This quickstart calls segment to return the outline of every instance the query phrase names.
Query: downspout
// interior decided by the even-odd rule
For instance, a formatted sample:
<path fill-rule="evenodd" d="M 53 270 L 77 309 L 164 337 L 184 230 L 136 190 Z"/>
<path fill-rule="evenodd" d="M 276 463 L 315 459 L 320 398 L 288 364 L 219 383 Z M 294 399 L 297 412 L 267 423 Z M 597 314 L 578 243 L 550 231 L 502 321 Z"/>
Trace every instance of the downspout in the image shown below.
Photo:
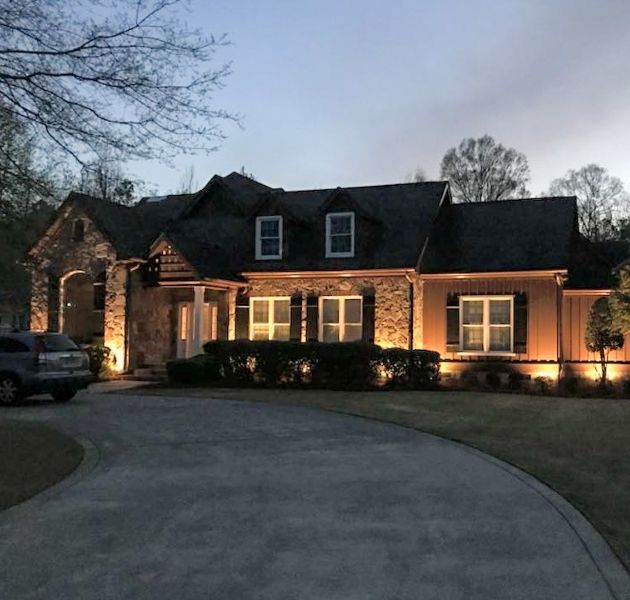
<path fill-rule="evenodd" d="M 564 282 L 561 275 L 556 275 L 557 290 L 556 294 L 557 296 L 557 345 L 558 367 L 558 381 L 561 378 L 564 365 L 563 366 L 562 331 L 563 296 L 562 291 Z"/>
<path fill-rule="evenodd" d="M 405 277 L 408 282 L 409 319 L 408 330 L 408 349 L 413 351 L 414 345 L 414 292 L 413 281 L 409 274 L 405 272 Z"/>

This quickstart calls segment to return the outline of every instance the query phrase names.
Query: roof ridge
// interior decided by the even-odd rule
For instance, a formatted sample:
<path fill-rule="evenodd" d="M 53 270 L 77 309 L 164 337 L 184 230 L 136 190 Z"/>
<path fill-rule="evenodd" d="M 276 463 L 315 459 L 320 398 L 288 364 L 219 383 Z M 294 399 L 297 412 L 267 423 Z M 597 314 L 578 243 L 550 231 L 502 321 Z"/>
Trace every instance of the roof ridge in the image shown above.
<path fill-rule="evenodd" d="M 504 204 L 510 202 L 544 201 L 565 200 L 577 200 L 576 196 L 538 196 L 534 197 L 512 198 L 486 201 L 470 202 L 453 202 L 451 206 L 482 206 L 492 204 Z"/>
<path fill-rule="evenodd" d="M 339 186 L 327 188 L 312 188 L 302 189 L 282 190 L 286 193 L 313 192 L 322 192 L 326 191 L 333 192 L 339 190 L 354 190 L 376 188 L 410 186 L 418 186 L 432 184 L 448 184 L 448 180 L 437 180 L 433 181 L 413 182 L 368 185 L 358 186 L 347 186 L 345 187 Z"/>

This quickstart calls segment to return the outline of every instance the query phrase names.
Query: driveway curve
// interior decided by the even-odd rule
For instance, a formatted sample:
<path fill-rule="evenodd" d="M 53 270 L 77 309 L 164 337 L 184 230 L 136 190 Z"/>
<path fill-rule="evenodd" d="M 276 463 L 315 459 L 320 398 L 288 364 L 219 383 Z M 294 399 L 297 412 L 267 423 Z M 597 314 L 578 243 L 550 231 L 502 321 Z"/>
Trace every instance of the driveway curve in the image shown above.
<path fill-rule="evenodd" d="M 235 401 L 84 394 L 68 405 L 36 404 L 5 410 L 6 417 L 41 420 L 88 438 L 98 449 L 98 460 L 68 484 L 0 514 L 0 598 L 125 599 L 287 599 L 538 599 L 598 600 L 616 598 L 583 543 L 560 513 L 539 493 L 499 465 L 460 446 L 396 426 L 314 410 Z"/>

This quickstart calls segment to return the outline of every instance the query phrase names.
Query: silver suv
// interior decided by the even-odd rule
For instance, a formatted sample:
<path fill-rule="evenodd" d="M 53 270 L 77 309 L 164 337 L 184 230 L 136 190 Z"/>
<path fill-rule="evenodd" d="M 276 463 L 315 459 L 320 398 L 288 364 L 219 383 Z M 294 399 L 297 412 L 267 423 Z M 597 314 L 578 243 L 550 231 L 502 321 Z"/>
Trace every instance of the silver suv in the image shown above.
<path fill-rule="evenodd" d="M 45 393 L 50 393 L 57 402 L 65 402 L 71 399 L 78 390 L 86 388 L 93 378 L 89 368 L 89 357 L 66 335 L 55 333 L 15 332 L 13 333 L 0 333 L 0 404 L 10 404 L 30 395 Z"/>

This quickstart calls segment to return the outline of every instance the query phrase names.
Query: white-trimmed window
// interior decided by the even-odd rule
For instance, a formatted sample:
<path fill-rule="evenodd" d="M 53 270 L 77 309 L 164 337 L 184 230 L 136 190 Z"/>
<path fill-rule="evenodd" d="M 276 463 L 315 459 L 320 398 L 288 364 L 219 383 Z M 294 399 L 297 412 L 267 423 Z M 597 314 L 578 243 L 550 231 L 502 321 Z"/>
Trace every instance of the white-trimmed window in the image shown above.
<path fill-rule="evenodd" d="M 250 298 L 250 339 L 255 340 L 290 340 L 290 298 L 280 297 L 269 297 L 267 298 Z"/>
<path fill-rule="evenodd" d="M 362 296 L 350 296 L 348 297 L 320 297 L 319 315 L 320 313 L 319 340 L 325 342 L 343 342 L 360 341 L 362 337 Z"/>
<path fill-rule="evenodd" d="M 337 213 L 328 213 L 326 216 L 326 257 L 354 257 L 355 233 L 355 216 L 353 212 L 339 212 Z"/>
<path fill-rule="evenodd" d="M 282 223 L 282 216 L 265 216 L 256 218 L 256 242 L 255 251 L 257 260 L 270 259 L 278 259 L 282 258 L 282 244 L 283 240 Z"/>
<path fill-rule="evenodd" d="M 509 354 L 513 351 L 514 297 L 507 296 L 460 296 L 460 329 L 461 351 L 465 353 L 486 354 Z"/>

